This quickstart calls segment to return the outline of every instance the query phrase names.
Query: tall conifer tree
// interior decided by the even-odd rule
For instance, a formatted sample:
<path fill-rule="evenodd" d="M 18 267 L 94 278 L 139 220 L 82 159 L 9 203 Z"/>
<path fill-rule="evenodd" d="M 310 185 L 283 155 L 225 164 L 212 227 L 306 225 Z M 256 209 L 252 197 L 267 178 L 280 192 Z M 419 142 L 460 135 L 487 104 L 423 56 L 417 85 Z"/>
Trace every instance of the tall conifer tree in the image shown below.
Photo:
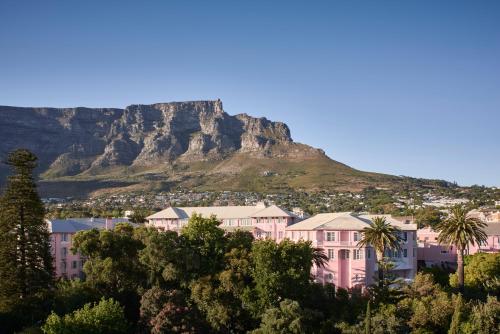
<path fill-rule="evenodd" d="M 37 191 L 33 176 L 33 171 L 36 166 L 36 156 L 28 150 L 18 149 L 9 154 L 6 163 L 12 169 L 12 174 L 8 179 L 4 192 L 0 199 L 0 311 L 11 311 L 14 306 L 21 304 L 28 305 L 32 302 L 32 298 L 47 290 L 51 287 L 53 279 L 53 268 L 48 228 L 44 220 L 45 209 Z"/>

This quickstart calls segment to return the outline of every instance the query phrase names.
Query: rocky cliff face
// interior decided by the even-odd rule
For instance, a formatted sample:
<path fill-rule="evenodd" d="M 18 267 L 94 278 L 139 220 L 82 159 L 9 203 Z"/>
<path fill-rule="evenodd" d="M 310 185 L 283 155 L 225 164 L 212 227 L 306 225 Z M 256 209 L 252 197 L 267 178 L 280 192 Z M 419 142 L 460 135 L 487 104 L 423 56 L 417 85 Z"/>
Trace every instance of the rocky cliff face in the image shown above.
<path fill-rule="evenodd" d="M 84 173 L 97 174 L 116 166 L 128 166 L 135 167 L 171 164 L 177 161 L 185 162 L 221 160 L 235 153 L 247 153 L 257 156 L 295 156 L 322 155 L 322 151 L 293 143 L 288 126 L 279 122 L 272 122 L 264 118 L 256 118 L 243 114 L 232 116 L 224 112 L 221 100 L 209 101 L 162 103 L 150 105 L 131 105 L 124 109 L 57 108 L 25 108 L 0 106 L 0 154 L 4 155 L 11 150 L 21 147 L 30 149 L 40 157 L 40 171 L 49 177 L 71 176 Z"/>

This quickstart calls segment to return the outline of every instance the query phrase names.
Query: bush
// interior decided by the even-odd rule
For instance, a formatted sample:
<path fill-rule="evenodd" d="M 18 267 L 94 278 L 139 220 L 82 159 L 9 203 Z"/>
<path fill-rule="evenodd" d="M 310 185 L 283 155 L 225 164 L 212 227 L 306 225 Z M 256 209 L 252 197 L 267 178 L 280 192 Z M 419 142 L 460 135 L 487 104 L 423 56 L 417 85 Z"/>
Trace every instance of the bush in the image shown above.
<path fill-rule="evenodd" d="M 71 313 L 61 317 L 54 313 L 49 316 L 45 324 L 42 328 L 45 334 L 67 334 L 65 333 L 80 334 L 90 333 L 97 334 L 114 334 L 125 333 L 128 327 L 122 306 L 117 302 L 112 299 L 102 299 L 98 304 L 87 304 L 82 308 Z"/>

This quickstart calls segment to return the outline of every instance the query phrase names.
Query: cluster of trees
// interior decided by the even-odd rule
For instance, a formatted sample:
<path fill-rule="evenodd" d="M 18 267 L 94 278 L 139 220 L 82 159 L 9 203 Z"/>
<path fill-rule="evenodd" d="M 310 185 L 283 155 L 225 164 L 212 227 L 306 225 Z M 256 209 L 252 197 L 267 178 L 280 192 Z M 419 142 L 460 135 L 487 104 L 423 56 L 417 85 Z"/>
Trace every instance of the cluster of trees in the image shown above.
<path fill-rule="evenodd" d="M 500 254 L 477 254 L 467 259 L 465 269 L 466 277 L 465 294 L 459 293 L 456 275 L 451 275 L 450 284 L 442 286 L 435 282 L 432 274 L 419 273 L 411 285 L 400 284 L 389 272 L 380 280 L 382 284 L 369 288 L 366 292 L 337 289 L 331 285 L 316 284 L 309 275 L 313 264 L 321 265 L 325 259 L 321 251 L 313 248 L 308 242 L 253 240 L 251 233 L 240 231 L 227 234 L 218 227 L 218 220 L 194 216 L 180 235 L 144 227 L 134 228 L 127 224 L 120 224 L 113 230 L 92 230 L 78 233 L 74 239 L 74 250 L 82 253 L 88 259 L 84 266 L 86 281 L 61 281 L 55 286 L 50 316 L 39 319 L 42 331 L 49 334 L 73 333 L 367 333 L 391 333 L 497 333 L 500 329 L 500 303 L 498 299 L 499 290 L 494 281 L 500 274 Z"/>

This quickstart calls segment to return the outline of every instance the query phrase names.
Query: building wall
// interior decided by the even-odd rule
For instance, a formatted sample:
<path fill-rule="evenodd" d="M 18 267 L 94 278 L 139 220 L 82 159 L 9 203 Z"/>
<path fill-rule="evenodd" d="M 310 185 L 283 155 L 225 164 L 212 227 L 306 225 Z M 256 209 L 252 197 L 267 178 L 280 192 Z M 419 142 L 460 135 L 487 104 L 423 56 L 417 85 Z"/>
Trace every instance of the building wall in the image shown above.
<path fill-rule="evenodd" d="M 327 265 L 323 268 L 313 268 L 313 274 L 318 282 L 325 283 L 332 283 L 339 287 L 346 288 L 365 287 L 372 284 L 377 271 L 376 256 L 374 249 L 370 247 L 358 247 L 358 243 L 361 237 L 361 230 L 355 230 L 349 231 L 329 230 L 305 231 L 287 231 L 285 236 L 291 240 L 311 240 L 313 247 L 321 247 L 329 258 Z M 407 238 L 402 244 L 402 249 L 399 253 L 389 254 L 395 265 L 393 272 L 400 277 L 406 279 L 412 279 L 416 273 L 417 267 L 417 258 L 416 231 L 405 231 Z"/>
<path fill-rule="evenodd" d="M 244 229 L 249 229 L 253 234 L 256 239 L 270 238 L 279 242 L 285 237 L 285 227 L 293 223 L 293 217 L 262 217 L 260 218 L 227 218 L 222 220 L 220 227 L 223 228 L 235 228 L 240 227 Z M 179 232 L 188 223 L 188 219 L 149 219 L 149 225 L 153 226 L 165 231 L 169 230 Z"/>
<path fill-rule="evenodd" d="M 51 233 L 51 248 L 54 261 L 54 268 L 56 277 L 73 278 L 83 278 L 83 261 L 79 254 L 74 254 L 71 252 L 73 233 Z"/>
<path fill-rule="evenodd" d="M 313 268 L 312 273 L 317 281 L 323 283 L 331 283 L 343 288 L 364 287 L 373 283 L 377 268 L 375 251 L 370 247 L 358 247 L 357 244 L 361 237 L 361 230 L 292 230 L 285 229 L 294 222 L 291 217 L 262 217 L 260 218 L 232 218 L 222 219 L 221 228 L 250 228 L 255 238 L 270 238 L 278 242 L 286 238 L 295 241 L 303 240 L 312 242 L 312 246 L 323 248 L 325 254 L 331 257 L 324 268 Z M 396 266 L 393 272 L 404 279 L 412 279 L 416 273 L 417 267 L 417 254 L 416 231 L 405 231 L 406 239 L 402 245 L 403 250 L 391 258 Z M 163 230 L 171 230 L 179 232 L 182 227 L 187 224 L 188 220 L 170 219 L 150 219 L 149 224 Z M 327 233 L 333 233 L 334 237 L 327 237 Z"/>
<path fill-rule="evenodd" d="M 439 265 L 439 266 L 443 265 L 452 267 L 456 266 L 457 258 L 457 250 L 454 246 L 440 245 L 437 240 L 438 240 L 439 233 L 429 228 L 426 228 L 417 230 L 418 242 L 418 260 L 423 262 L 427 266 Z M 472 245 L 471 243 L 465 253 L 471 255 L 480 252 L 500 252 L 500 235 L 488 235 L 486 243 L 482 245 Z"/>

